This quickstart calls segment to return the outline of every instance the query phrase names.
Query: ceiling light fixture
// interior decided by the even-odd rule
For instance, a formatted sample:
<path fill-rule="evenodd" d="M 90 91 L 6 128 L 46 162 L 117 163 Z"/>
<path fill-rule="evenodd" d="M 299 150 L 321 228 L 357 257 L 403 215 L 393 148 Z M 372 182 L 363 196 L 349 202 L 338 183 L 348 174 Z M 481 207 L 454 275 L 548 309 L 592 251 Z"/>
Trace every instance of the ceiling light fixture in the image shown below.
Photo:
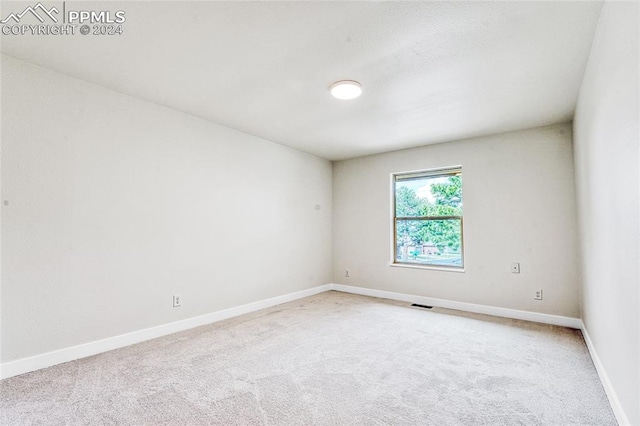
<path fill-rule="evenodd" d="M 333 96 L 338 99 L 348 100 L 354 99 L 360 96 L 362 92 L 362 88 L 359 82 L 350 80 L 344 80 L 333 83 L 330 87 L 330 91 Z"/>

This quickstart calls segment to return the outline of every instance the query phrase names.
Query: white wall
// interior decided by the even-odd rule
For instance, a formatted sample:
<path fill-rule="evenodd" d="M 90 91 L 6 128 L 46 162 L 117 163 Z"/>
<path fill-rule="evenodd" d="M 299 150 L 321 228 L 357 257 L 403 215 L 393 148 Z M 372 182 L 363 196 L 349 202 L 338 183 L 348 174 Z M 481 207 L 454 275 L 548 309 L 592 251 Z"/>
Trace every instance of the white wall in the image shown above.
<path fill-rule="evenodd" d="M 2 195 L 10 204 L 2 207 L 2 363 L 283 294 L 331 282 L 331 162 L 291 149 L 4 56 L 2 60 Z M 172 293 L 181 292 L 183 307 L 172 309 Z"/>
<path fill-rule="evenodd" d="M 639 4 L 635 3 L 606 2 L 603 8 L 579 98 L 574 124 L 576 176 L 582 260 L 582 310 L 583 320 L 598 355 L 630 423 L 640 426 L 640 296 L 639 153 L 639 112 L 638 25 Z"/>
<path fill-rule="evenodd" d="M 574 317 L 579 317 L 575 201 L 570 124 L 553 126 L 376 155 L 334 163 L 334 282 L 339 283 L 471 303 Z M 441 167 L 463 165 L 465 273 L 390 267 L 391 234 L 390 209 L 390 173 Z M 510 265 L 514 260 L 521 262 L 521 275 L 510 273 Z M 544 300 L 536 301 L 532 298 L 537 288 L 544 289 Z M 350 269 L 350 279 L 344 276 L 345 269 Z"/>

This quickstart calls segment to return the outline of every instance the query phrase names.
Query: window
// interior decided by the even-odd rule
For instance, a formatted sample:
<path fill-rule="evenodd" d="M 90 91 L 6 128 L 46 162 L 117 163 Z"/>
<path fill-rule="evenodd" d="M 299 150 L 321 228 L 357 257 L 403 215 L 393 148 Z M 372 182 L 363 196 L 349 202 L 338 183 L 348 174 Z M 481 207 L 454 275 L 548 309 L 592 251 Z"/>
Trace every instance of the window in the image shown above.
<path fill-rule="evenodd" d="M 462 188 L 462 167 L 450 167 L 452 168 L 393 174 L 393 228 L 394 254 L 393 263 L 397 265 L 413 265 L 432 266 L 459 269 L 463 268 L 463 211 Z"/>

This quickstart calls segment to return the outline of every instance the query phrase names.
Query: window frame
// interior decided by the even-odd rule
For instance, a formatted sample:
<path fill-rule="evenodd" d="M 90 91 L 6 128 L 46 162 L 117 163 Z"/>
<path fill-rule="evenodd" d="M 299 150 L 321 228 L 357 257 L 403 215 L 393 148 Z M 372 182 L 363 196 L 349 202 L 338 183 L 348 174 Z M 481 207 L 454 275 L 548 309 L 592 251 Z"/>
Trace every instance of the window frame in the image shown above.
<path fill-rule="evenodd" d="M 396 217 L 396 184 L 398 176 L 408 176 L 415 175 L 415 179 L 429 177 L 454 176 L 463 174 L 463 169 L 461 165 L 443 167 L 413 171 L 391 173 L 390 177 L 391 185 L 391 239 L 392 243 L 391 250 L 391 261 L 390 266 L 423 269 L 428 269 L 455 272 L 465 272 L 464 245 L 464 210 L 462 215 L 458 216 L 430 216 Z M 460 220 L 460 246 L 461 266 L 447 265 L 429 264 L 414 262 L 401 262 L 397 260 L 397 226 L 398 220 Z M 464 187 L 464 179 L 462 184 Z"/>

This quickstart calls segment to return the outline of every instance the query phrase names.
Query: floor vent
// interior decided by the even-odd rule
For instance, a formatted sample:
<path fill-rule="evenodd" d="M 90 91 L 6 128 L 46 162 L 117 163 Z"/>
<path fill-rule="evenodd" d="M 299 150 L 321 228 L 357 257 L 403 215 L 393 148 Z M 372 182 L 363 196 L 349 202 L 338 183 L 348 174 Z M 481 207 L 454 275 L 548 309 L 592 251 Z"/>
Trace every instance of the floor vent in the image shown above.
<path fill-rule="evenodd" d="M 421 308 L 430 309 L 433 307 L 431 306 L 424 305 L 418 304 L 413 304 L 410 306 L 414 307 L 418 307 Z"/>

